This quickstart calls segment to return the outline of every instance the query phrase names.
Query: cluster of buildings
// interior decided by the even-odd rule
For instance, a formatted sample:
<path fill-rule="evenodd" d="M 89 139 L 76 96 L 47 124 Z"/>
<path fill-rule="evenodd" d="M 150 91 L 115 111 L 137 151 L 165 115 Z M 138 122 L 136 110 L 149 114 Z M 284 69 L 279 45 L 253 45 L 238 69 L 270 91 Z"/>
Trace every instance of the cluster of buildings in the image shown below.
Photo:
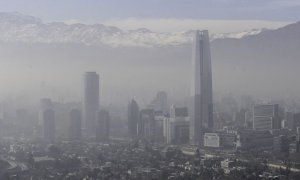
<path fill-rule="evenodd" d="M 105 142 L 110 138 L 111 119 L 109 111 L 100 108 L 99 85 L 99 75 L 95 72 L 86 72 L 83 77 L 83 100 L 81 105 L 70 105 L 71 108 L 58 112 L 52 100 L 46 98 L 40 100 L 38 123 L 34 132 L 37 137 L 43 137 L 43 142 L 60 144 L 64 153 L 52 147 L 53 150 L 45 151 L 36 144 L 27 150 L 29 158 L 20 159 L 28 164 L 19 163 L 18 167 L 26 167 L 25 169 L 34 169 L 38 172 L 44 172 L 49 176 L 72 179 L 77 176 L 84 178 L 117 179 L 122 178 L 141 179 L 150 173 L 154 177 L 165 179 L 165 174 L 169 177 L 180 177 L 184 179 L 192 179 L 206 176 L 198 172 L 213 169 L 212 173 L 218 178 L 220 166 L 231 167 L 232 161 L 210 160 L 205 159 L 197 161 L 193 158 L 184 156 L 179 149 L 183 147 L 196 147 L 208 152 L 222 150 L 244 151 L 259 150 L 282 153 L 287 157 L 292 153 L 300 153 L 300 113 L 286 112 L 277 103 L 258 103 L 250 104 L 234 113 L 230 121 L 226 122 L 223 114 L 214 110 L 212 92 L 212 74 L 209 36 L 208 31 L 196 31 L 193 56 L 191 78 L 191 93 L 187 105 L 179 107 L 175 105 L 169 105 L 166 91 L 160 91 L 147 108 L 141 109 L 135 99 L 130 100 L 127 109 L 127 124 L 128 136 L 134 144 L 110 143 L 106 144 L 96 143 L 89 141 L 84 142 L 79 140 L 84 139 Z M 66 132 L 68 141 L 56 141 L 58 128 L 62 128 Z M 57 119 L 57 114 L 67 112 L 67 125 L 62 126 Z M 2 151 L 15 155 L 19 152 L 24 153 L 26 144 L 13 153 L 2 147 Z M 63 174 L 62 168 L 68 169 L 72 163 L 72 173 Z M 16 116 L 26 117 L 25 111 L 19 110 Z M 11 162 L 7 157 L 0 156 L 0 160 Z M 158 145 L 162 145 L 159 151 L 152 148 Z M 61 168 L 54 167 L 57 162 L 61 163 Z M 176 147 L 174 152 L 169 147 Z M 26 166 L 32 162 L 32 167 Z M 167 156 L 159 155 L 164 152 Z M 230 105 L 231 99 L 227 99 Z M 63 164 L 68 161 L 71 164 Z M 199 154 L 195 153 L 196 159 Z M 205 162 L 213 165 L 209 166 Z"/>
<path fill-rule="evenodd" d="M 299 129 L 300 117 L 298 113 L 285 112 L 277 103 L 253 103 L 243 104 L 246 107 L 235 113 L 228 125 L 220 124 L 217 120 L 222 116 L 213 111 L 212 90 L 212 79 L 210 49 L 209 36 L 207 31 L 197 31 L 195 35 L 192 69 L 191 95 L 187 107 L 177 107 L 173 105 L 168 109 L 167 96 L 163 91 L 158 93 L 156 98 L 151 105 L 146 109 L 139 109 L 138 103 L 133 99 L 128 106 L 128 130 L 131 137 L 136 137 L 141 138 L 150 142 L 163 142 L 169 144 L 187 144 L 196 145 L 205 148 L 227 149 L 238 150 L 261 149 L 270 149 L 282 151 L 289 151 L 286 146 L 291 146 L 292 151 L 299 151 Z"/>
<path fill-rule="evenodd" d="M 299 139 L 300 136 L 299 125 L 297 125 L 300 121 L 298 117 L 298 113 L 291 115 L 290 111 L 286 113 L 278 104 L 262 103 L 260 104 L 254 104 L 249 111 L 243 111 L 243 116 L 236 117 L 231 121 L 234 123 L 229 126 L 215 127 L 209 128 L 209 126 L 202 126 L 202 145 L 198 142 L 199 146 L 207 149 L 238 150 L 269 150 L 283 152 L 300 152 Z M 138 138 L 146 140 L 149 142 L 160 142 L 177 145 L 183 145 L 192 144 L 191 121 L 191 116 L 188 107 L 177 107 L 173 105 L 170 107 L 169 111 L 164 111 L 161 109 L 144 109 L 140 110 L 136 101 L 132 100 L 128 106 L 128 131 L 132 138 Z M 252 116 L 249 118 L 249 113 Z M 251 126 L 248 125 L 250 121 Z"/>
<path fill-rule="evenodd" d="M 8 144 L 3 144 L 0 148 L 1 153 L 0 160 L 0 166 L 4 169 L 0 169 L 0 178 L 4 180 L 10 179 L 31 179 L 35 180 L 42 179 L 134 179 L 140 180 L 143 179 L 197 179 L 201 178 L 208 179 L 214 178 L 225 179 L 225 176 L 231 177 L 235 174 L 231 173 L 224 174 L 221 169 L 232 169 L 233 163 L 237 165 L 237 162 L 229 161 L 222 161 L 222 158 L 214 157 L 206 157 L 202 155 L 189 156 L 185 155 L 177 147 L 152 146 L 148 146 L 142 143 L 112 142 L 108 144 L 81 142 L 74 142 L 68 141 L 56 143 L 55 145 L 43 145 L 31 141 L 27 142 L 12 142 Z M 5 171 L 1 170 L 8 169 Z"/>
<path fill-rule="evenodd" d="M 128 107 L 128 120 L 129 134 L 140 137 L 149 141 L 154 141 L 157 139 L 163 140 L 169 143 L 191 143 L 197 145 L 203 145 L 204 132 L 213 130 L 213 114 L 212 91 L 212 75 L 211 68 L 210 45 L 208 31 L 196 31 L 192 66 L 191 99 L 188 107 L 178 107 L 172 106 L 169 112 L 168 110 L 166 94 L 162 92 L 158 93 L 156 98 L 153 103 L 153 107 L 148 109 L 138 110 L 138 104 L 133 100 Z"/>
<path fill-rule="evenodd" d="M 100 141 L 105 141 L 109 139 L 110 116 L 109 112 L 103 109 L 99 109 L 99 75 L 95 72 L 86 72 L 84 75 L 84 89 L 83 102 L 82 109 L 74 108 L 69 111 L 68 128 L 68 140 L 80 140 L 84 135 L 84 138 L 95 138 Z M 55 109 L 51 99 L 45 98 L 40 101 L 39 125 L 36 129 L 36 136 L 42 135 L 43 139 L 50 142 L 54 142 L 56 135 L 56 127 L 57 129 L 56 120 Z"/>
<path fill-rule="evenodd" d="M 186 144 L 199 146 L 205 148 L 234 149 L 242 149 L 272 147 L 275 149 L 287 149 L 285 148 L 276 148 L 285 142 L 289 142 L 290 150 L 299 151 L 300 113 L 295 113 L 291 111 L 285 112 L 283 108 L 277 103 L 254 103 L 246 99 L 239 111 L 233 110 L 236 106 L 234 100 L 229 98 L 224 99 L 225 105 L 224 109 L 231 112 L 232 116 L 222 113 L 218 107 L 213 107 L 212 86 L 212 71 L 211 62 L 210 43 L 208 31 L 204 30 L 195 32 L 191 73 L 191 92 L 187 103 L 181 106 L 173 105 L 170 106 L 166 92 L 160 91 L 147 107 L 141 109 L 135 99 L 130 100 L 127 109 L 127 126 L 129 138 L 138 139 L 142 139 L 152 143 L 153 142 L 171 144 Z M 83 90 L 82 103 L 73 104 L 69 103 L 67 108 L 56 104 L 51 99 L 45 98 L 40 100 L 38 120 L 38 124 L 34 129 L 34 133 L 35 137 L 43 137 L 43 139 L 50 142 L 54 142 L 57 137 L 65 137 L 69 140 L 91 139 L 95 139 L 99 141 L 105 141 L 109 139 L 111 126 L 111 117 L 108 111 L 100 108 L 99 83 L 99 75 L 95 72 L 86 72 L 83 76 Z M 25 110 L 19 109 L 16 113 L 17 119 L 30 119 Z M 65 134 L 58 133 L 58 130 Z"/>

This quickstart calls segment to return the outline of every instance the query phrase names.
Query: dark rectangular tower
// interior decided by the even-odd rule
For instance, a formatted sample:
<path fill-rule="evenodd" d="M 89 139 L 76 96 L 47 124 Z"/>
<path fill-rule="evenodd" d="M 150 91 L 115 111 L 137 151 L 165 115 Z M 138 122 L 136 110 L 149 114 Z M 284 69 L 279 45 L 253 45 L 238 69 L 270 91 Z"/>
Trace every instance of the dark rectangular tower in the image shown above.
<path fill-rule="evenodd" d="M 99 109 L 99 75 L 95 72 L 86 72 L 84 75 L 84 83 L 83 112 L 83 119 L 85 123 L 84 126 L 86 130 L 88 136 L 93 136 L 96 129 L 95 130 L 96 120 L 96 114 Z"/>
<path fill-rule="evenodd" d="M 81 139 L 81 115 L 80 111 L 76 109 L 72 109 L 70 112 L 69 130 L 69 139 L 72 140 L 77 140 Z"/>
<path fill-rule="evenodd" d="M 48 141 L 53 143 L 53 142 L 55 139 L 55 112 L 51 109 L 45 109 L 43 113 L 43 130 L 44 140 Z"/>

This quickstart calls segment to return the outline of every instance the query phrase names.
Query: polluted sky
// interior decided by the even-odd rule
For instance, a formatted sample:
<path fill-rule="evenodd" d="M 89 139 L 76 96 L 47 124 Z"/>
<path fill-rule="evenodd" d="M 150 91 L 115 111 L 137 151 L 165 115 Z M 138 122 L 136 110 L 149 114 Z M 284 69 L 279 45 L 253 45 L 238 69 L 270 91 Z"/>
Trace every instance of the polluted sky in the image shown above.
<path fill-rule="evenodd" d="M 0 0 L 0 11 L 5 12 L 17 11 L 18 12 L 38 17 L 47 22 L 51 22 L 56 21 L 70 23 L 85 23 L 90 24 L 99 23 L 117 26 L 125 29 L 148 28 L 155 31 L 178 31 L 205 27 L 216 32 L 223 32 L 238 31 L 256 28 L 275 28 L 291 22 L 297 21 L 300 16 L 300 0 L 270 0 L 266 1 L 256 0 L 207 0 L 203 1 L 195 0 L 124 0 L 64 0 L 39 0 L 41 1 L 29 0 L 24 1 L 16 0 Z"/>
<path fill-rule="evenodd" d="M 145 104 L 153 98 L 157 91 L 164 90 L 168 92 L 170 96 L 183 98 L 189 94 L 190 79 L 191 45 L 187 45 L 146 48 L 140 47 L 131 47 L 115 48 L 103 46 L 96 47 L 67 43 L 47 43 L 37 44 L 29 42 L 21 43 L 16 40 L 15 44 L 5 41 L 0 43 L 0 50 L 1 74 L 0 81 L 2 85 L 0 92 L 2 97 L 19 95 L 20 99 L 25 98 L 36 100 L 42 97 L 50 97 L 56 100 L 81 100 L 82 74 L 86 71 L 97 71 L 100 75 L 101 102 L 124 104 L 133 96 L 145 100 Z M 264 28 L 275 29 L 300 20 L 300 0 L 270 0 L 266 1 L 256 0 L 126 0 L 25 0 L 0 0 L 0 12 L 15 12 L 40 18 L 44 23 L 55 22 L 64 22 L 68 24 L 80 23 L 91 24 L 98 23 L 115 26 L 125 29 L 147 28 L 157 32 L 186 31 L 196 29 L 207 29 L 212 33 L 237 32 L 245 30 Z M 254 36 L 245 40 L 222 40 L 212 43 L 212 54 L 214 91 L 225 93 L 233 93 L 261 95 L 262 97 L 271 96 L 275 97 L 285 92 L 288 86 L 288 95 L 296 95 L 299 91 L 300 87 L 296 82 L 297 72 L 299 52 L 299 44 L 297 40 L 298 24 L 274 32 L 266 32 L 262 35 Z M 91 31 L 88 29 L 79 35 L 84 35 Z M 22 27 L 28 30 L 27 26 L 21 24 Z M 139 38 L 146 38 L 143 33 Z M 29 34 L 36 32 L 34 28 Z M 41 28 L 47 27 L 42 23 Z M 39 34 L 43 37 L 48 34 Z"/>

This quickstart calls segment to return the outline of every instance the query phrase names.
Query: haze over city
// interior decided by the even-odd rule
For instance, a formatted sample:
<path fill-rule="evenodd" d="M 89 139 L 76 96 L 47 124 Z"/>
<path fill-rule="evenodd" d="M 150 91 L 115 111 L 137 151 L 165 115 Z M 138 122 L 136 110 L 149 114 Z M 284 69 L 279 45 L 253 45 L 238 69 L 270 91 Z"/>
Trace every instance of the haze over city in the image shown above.
<path fill-rule="evenodd" d="M 101 72 L 104 102 L 117 101 L 108 97 L 119 95 L 124 101 L 138 94 L 146 96 L 148 101 L 155 91 L 165 89 L 175 96 L 179 95 L 183 97 L 189 94 L 189 76 L 178 77 L 178 70 L 188 75 L 191 50 L 185 47 L 189 44 L 188 32 L 194 29 L 209 29 L 213 34 L 232 33 L 219 36 L 223 40 L 225 36 L 236 37 L 240 40 L 245 35 L 258 33 L 265 28 L 274 29 L 296 22 L 299 15 L 297 1 L 270 1 L 266 2 L 254 1 L 219 1 L 203 2 L 199 6 L 197 1 L 189 1 L 184 4 L 180 1 L 153 1 L 149 2 L 139 1 L 89 1 L 88 3 L 80 1 L 36 1 L 1 1 L 1 11 L 23 13 L 2 14 L 2 22 L 8 25 L 3 27 L 2 39 L 13 43 L 6 47 L 5 53 L 1 54 L 3 62 L 2 68 L 4 87 L 0 92 L 4 95 L 11 93 L 13 88 L 16 94 L 32 94 L 29 92 L 42 93 L 57 99 L 67 95 L 64 99 L 80 98 L 80 91 L 71 92 L 72 98 L 67 89 L 71 86 L 79 91 L 81 72 L 90 69 L 96 70 Z M 230 57 L 226 50 L 235 46 L 227 43 L 224 51 L 214 47 L 223 42 L 216 42 L 212 44 L 213 57 L 215 86 L 214 90 L 229 93 L 249 94 L 269 96 L 269 94 L 276 95 L 286 90 L 286 85 L 299 91 L 299 86 L 287 80 L 295 75 L 290 72 L 283 72 L 279 76 L 276 68 L 282 66 L 270 67 L 264 63 L 255 63 L 255 67 L 248 67 L 247 63 L 257 60 L 261 55 L 252 54 L 251 52 L 241 55 L 243 58 Z M 52 22 L 63 22 L 69 24 L 81 23 L 86 24 L 102 24 L 106 26 L 114 26 L 119 29 L 100 27 L 97 32 L 91 27 L 87 25 L 83 27 L 69 26 Z M 263 81 L 256 82 L 251 80 L 255 70 L 264 72 L 264 68 L 271 68 L 270 73 Z M 255 89 L 243 84 L 244 89 L 238 90 L 241 86 L 232 88 L 234 84 L 240 84 L 244 82 L 242 78 L 236 79 L 236 74 L 247 79 L 253 84 L 262 85 L 261 90 Z M 97 48 L 88 46 L 80 47 L 82 44 L 95 45 L 104 44 L 110 46 L 118 46 L 113 53 L 106 53 L 105 47 Z M 277 90 L 264 82 L 269 81 L 273 75 L 277 77 Z M 72 69 L 65 71 L 63 64 L 75 63 Z M 273 56 L 264 58 L 265 62 L 276 61 L 277 57 L 274 53 L 275 60 Z M 143 28 L 149 29 L 151 31 L 123 32 Z M 163 87 L 146 87 L 155 81 Z M 157 49 L 156 45 L 163 45 L 168 51 L 160 52 L 161 48 Z M 18 80 L 25 82 L 29 86 L 18 86 Z M 21 42 L 29 42 L 30 46 L 17 46 Z M 31 42 L 42 42 L 42 46 L 36 47 Z M 152 65 L 157 67 L 155 71 L 149 70 L 148 65 Z M 79 51 L 71 52 L 66 50 L 79 47 Z M 50 37 L 45 37 L 47 31 L 54 31 Z M 91 43 L 93 35 L 100 38 Z M 297 91 L 290 90 L 290 94 L 294 96 Z M 277 17 L 279 12 L 285 12 L 281 17 Z M 17 67 L 11 63 L 11 59 L 17 63 Z M 46 69 L 40 66 L 49 63 Z M 9 83 L 4 77 L 10 76 Z M 152 46 L 144 50 L 143 46 Z M 134 79 L 138 73 L 140 79 Z M 177 79 L 174 83 L 168 79 Z M 19 31 L 12 29 L 21 27 Z M 124 46 L 130 48 L 123 51 Z M 65 76 L 65 78 L 57 78 L 57 76 Z M 65 35 L 72 31 L 69 37 Z M 287 59 L 294 53 L 289 53 Z M 277 52 L 276 46 L 272 51 Z M 179 56 L 174 54 L 181 51 Z M 122 76 L 114 72 L 121 72 Z M 11 51 L 20 51 L 16 54 Z M 62 47 L 66 49 L 61 52 Z M 121 65 L 116 67 L 115 63 Z M 170 67 L 169 63 L 174 63 Z M 169 81 L 168 85 L 164 82 Z M 56 61 L 61 63 L 52 63 Z"/>
<path fill-rule="evenodd" d="M 271 0 L 267 1 L 223 0 L 200 1 L 196 0 L 126 0 L 122 1 L 112 0 L 44 0 L 38 1 L 0 0 L 0 168 L 0 178 L 43 179 L 96 179 L 141 179 L 144 173 L 151 172 L 153 179 L 237 179 L 265 178 L 298 179 L 300 170 L 300 86 L 298 82 L 300 61 L 300 0 Z M 118 156 L 132 162 L 119 162 Z M 60 168 L 53 166 L 53 162 L 60 164 Z"/>

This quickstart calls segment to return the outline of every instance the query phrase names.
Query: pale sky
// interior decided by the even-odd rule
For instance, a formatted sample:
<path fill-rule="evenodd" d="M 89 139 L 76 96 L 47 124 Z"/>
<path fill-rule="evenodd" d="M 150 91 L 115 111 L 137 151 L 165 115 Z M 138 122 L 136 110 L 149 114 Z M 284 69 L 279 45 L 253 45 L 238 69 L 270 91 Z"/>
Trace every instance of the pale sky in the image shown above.
<path fill-rule="evenodd" d="M 0 0 L 0 11 L 5 12 L 9 12 L 14 11 L 34 16 L 39 18 L 46 22 L 61 21 L 71 23 L 78 22 L 90 24 L 99 23 L 117 26 L 125 29 L 148 28 L 155 31 L 168 31 L 172 30 L 177 31 L 199 28 L 203 29 L 202 26 L 207 29 L 217 30 L 225 32 L 245 30 L 255 28 L 274 28 L 300 20 L 300 0 Z"/>
<path fill-rule="evenodd" d="M 45 22 L 61 22 L 74 23 L 78 22 L 88 24 L 101 23 L 107 25 L 111 25 L 126 29 L 147 28 L 154 31 L 166 32 L 171 31 L 183 31 L 197 29 L 207 29 L 213 33 L 234 32 L 256 28 L 277 28 L 289 23 L 299 21 L 300 17 L 300 0 L 0 0 L 0 12 L 16 12 L 37 17 L 41 19 Z M 75 89 L 79 89 L 80 77 L 82 70 L 81 64 L 75 72 L 77 79 L 72 74 L 68 74 L 73 77 L 66 77 L 64 68 L 69 65 L 69 61 L 66 61 L 67 65 L 61 65 L 62 61 L 56 64 L 51 60 L 58 58 L 54 55 L 48 57 L 42 54 L 30 56 L 31 54 L 24 60 L 22 54 L 15 57 L 15 53 L 6 50 L 6 46 L 3 46 L 4 54 L 3 61 L 6 59 L 8 64 L 1 63 L 1 82 L 8 81 L 1 90 L 2 92 L 5 87 L 9 95 L 13 90 L 17 91 L 22 90 L 35 93 L 32 89 L 36 90 L 39 88 L 31 88 L 39 85 L 39 81 L 48 83 L 51 90 L 55 85 L 55 77 L 51 80 L 53 73 L 52 69 L 47 71 L 40 72 L 40 66 L 35 62 L 40 62 L 42 67 L 49 68 L 43 63 L 47 62 L 54 66 L 56 72 L 58 68 L 54 65 L 60 64 L 62 74 L 54 73 L 58 76 L 64 75 L 61 85 L 56 89 L 64 90 L 62 95 L 69 94 L 70 84 L 78 84 Z M 124 70 L 122 65 L 123 71 L 119 70 L 106 68 L 103 64 L 92 64 L 99 61 L 91 61 L 86 65 L 90 68 L 103 68 L 98 70 L 104 78 L 103 82 L 114 84 L 112 85 L 104 84 L 105 90 L 115 96 L 115 94 L 111 93 L 111 89 L 121 89 L 123 83 L 131 82 L 132 78 L 142 79 L 135 70 L 134 72 L 131 66 Z M 165 73 L 164 69 L 159 71 L 155 76 L 146 76 L 141 85 L 133 81 L 133 85 L 129 87 L 126 86 L 127 90 L 137 89 L 134 95 L 141 93 L 141 98 L 145 88 L 148 92 L 153 91 L 152 83 L 156 83 L 157 77 L 163 77 Z M 152 70 L 145 66 L 145 69 L 135 68 L 141 70 L 143 75 L 152 73 Z M 190 84 L 184 84 L 173 91 L 179 91 L 173 95 L 181 94 L 182 87 L 188 87 Z M 220 79 L 216 84 L 227 83 L 228 81 L 222 79 L 222 75 L 219 75 Z M 168 77 L 175 77 L 180 70 L 175 70 L 174 75 L 170 73 Z M 81 55 L 75 58 L 83 57 L 92 58 L 89 53 L 86 55 Z M 217 70 L 224 67 L 216 67 L 215 72 L 224 72 Z M 231 87 L 235 89 L 235 85 L 229 86 L 225 84 L 225 88 Z M 60 57 L 61 59 L 65 58 L 64 53 Z M 121 79 L 116 73 L 122 74 Z M 32 63 L 36 68 L 30 68 Z M 74 97 L 80 97 L 78 92 Z M 165 84 L 166 88 L 173 87 Z M 21 73 L 16 75 L 16 71 Z M 49 73 L 50 80 L 47 79 Z M 33 76 L 36 80 L 31 80 Z M 35 61 L 31 60 L 36 57 Z M 15 76 L 15 84 L 13 79 Z M 38 61 L 41 59 L 45 61 Z M 117 86 L 117 88 L 110 88 Z"/>
<path fill-rule="evenodd" d="M 191 19 L 216 19 L 239 20 L 243 20 L 247 19 L 254 20 L 292 21 L 299 21 L 300 13 L 300 0 L 0 0 L 0 11 L 17 11 L 21 13 L 28 14 L 39 17 L 45 20 L 54 21 L 63 21 L 69 19 L 76 19 L 93 23 L 94 22 L 117 18 L 127 18 L 131 17 L 140 18 L 168 18 Z"/>

